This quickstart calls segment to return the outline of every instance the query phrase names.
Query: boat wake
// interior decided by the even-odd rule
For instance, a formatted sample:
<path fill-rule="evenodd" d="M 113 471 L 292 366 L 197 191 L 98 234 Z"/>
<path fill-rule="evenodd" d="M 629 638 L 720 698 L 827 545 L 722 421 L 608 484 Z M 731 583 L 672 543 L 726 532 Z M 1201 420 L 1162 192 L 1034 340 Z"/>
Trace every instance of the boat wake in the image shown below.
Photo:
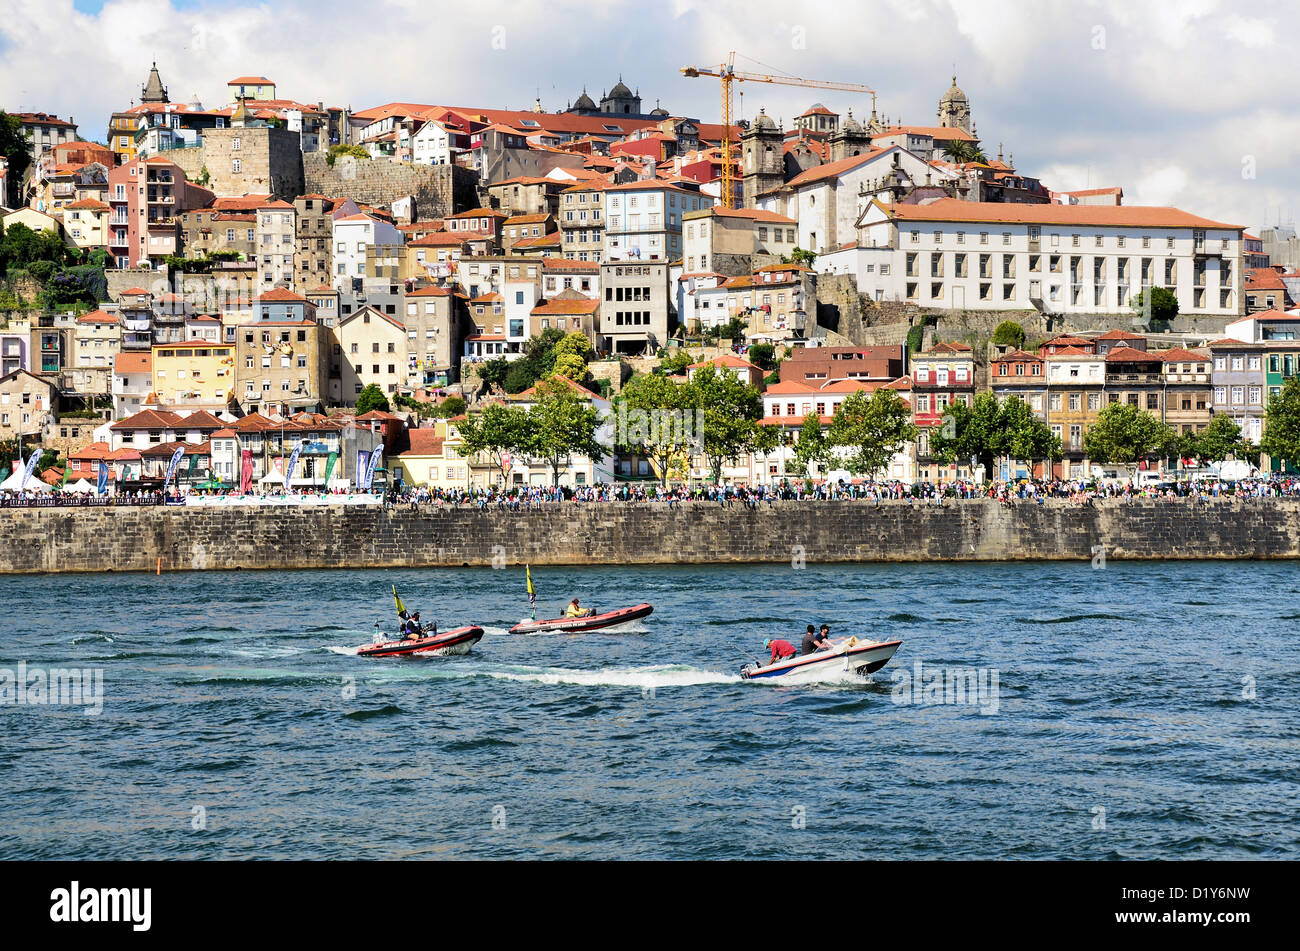
<path fill-rule="evenodd" d="M 621 668 L 608 668 L 588 671 L 560 668 L 537 668 L 521 667 L 492 670 L 480 669 L 462 672 L 467 676 L 478 676 L 522 682 L 530 682 L 551 685 L 571 684 L 585 686 L 633 687 L 641 689 L 731 683 L 741 682 L 739 676 L 682 665 L 656 665 L 647 667 Z"/>

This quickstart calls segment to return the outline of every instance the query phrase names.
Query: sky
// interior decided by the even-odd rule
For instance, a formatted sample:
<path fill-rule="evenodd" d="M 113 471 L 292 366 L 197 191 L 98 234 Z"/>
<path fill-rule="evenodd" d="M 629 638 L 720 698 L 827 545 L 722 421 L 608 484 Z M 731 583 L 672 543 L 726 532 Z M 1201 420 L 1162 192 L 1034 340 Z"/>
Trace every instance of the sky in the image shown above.
<path fill-rule="evenodd" d="M 910 125 L 934 125 L 938 100 L 957 74 L 987 155 L 996 156 L 1000 143 L 1019 169 L 1055 190 L 1120 185 L 1127 204 L 1166 204 L 1252 229 L 1300 216 L 1300 114 L 1292 106 L 1285 64 L 1300 41 L 1300 18 L 1286 1 L 1259 0 L 1247 6 L 1225 0 L 700 0 L 457 0 L 274 0 L 0 0 L 0 109 L 72 115 L 85 138 L 104 140 L 109 114 L 133 103 L 155 59 L 172 100 L 224 105 L 228 79 L 249 74 L 270 76 L 282 97 L 359 109 L 394 101 L 526 110 L 539 95 L 546 111 L 561 110 L 585 88 L 596 99 L 620 78 L 641 94 L 647 112 L 658 102 L 673 114 L 719 122 L 718 81 L 681 75 L 684 65 L 717 65 L 735 50 L 737 70 L 866 85 L 877 92 L 879 112 Z M 740 116 L 751 119 L 761 107 L 785 125 L 815 101 L 862 118 L 871 113 L 869 96 L 748 82 L 737 84 Z"/>

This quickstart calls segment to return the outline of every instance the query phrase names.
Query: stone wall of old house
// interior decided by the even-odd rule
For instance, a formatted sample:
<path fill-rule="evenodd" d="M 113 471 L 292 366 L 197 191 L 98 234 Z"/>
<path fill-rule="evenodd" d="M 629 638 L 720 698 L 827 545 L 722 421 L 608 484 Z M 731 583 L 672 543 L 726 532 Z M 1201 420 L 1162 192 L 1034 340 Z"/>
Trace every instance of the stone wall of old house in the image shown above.
<path fill-rule="evenodd" d="M 313 153 L 302 156 L 306 193 L 317 193 L 336 198 L 350 198 L 359 203 L 386 208 L 400 198 L 415 197 L 415 213 L 421 219 L 439 218 L 474 207 L 478 204 L 476 172 L 453 165 L 418 165 L 383 159 L 361 159 L 351 156 L 339 156 L 331 167 L 324 153 Z"/>
<path fill-rule="evenodd" d="M 668 507 L 661 503 L 551 504 L 523 512 L 426 506 L 421 509 L 333 506 L 321 508 L 235 507 L 223 510 L 165 507 L 105 509 L 50 508 L 0 509 L 0 526 L 7 543 L 0 548 L 0 573 L 154 571 L 160 558 L 163 570 L 480 566 L 494 563 L 546 565 L 713 563 L 781 563 L 801 556 L 806 563 L 870 562 L 1054 560 L 1101 568 L 1109 561 L 1140 559 L 1271 559 L 1300 557 L 1300 500 L 1237 501 L 1223 498 L 1204 504 L 1147 499 L 1130 502 L 1106 501 L 1084 506 L 1059 500 L 1003 506 L 987 500 L 956 501 L 944 506 L 857 502 L 782 502 L 753 510 L 701 502 Z"/>
<path fill-rule="evenodd" d="M 298 132 L 270 127 L 241 127 L 207 130 L 203 137 L 201 164 L 207 168 L 210 176 L 207 187 L 218 196 L 238 196 L 248 194 L 270 194 L 277 198 L 290 201 L 304 193 L 304 165 Z M 236 159 L 240 169 L 235 170 Z"/>

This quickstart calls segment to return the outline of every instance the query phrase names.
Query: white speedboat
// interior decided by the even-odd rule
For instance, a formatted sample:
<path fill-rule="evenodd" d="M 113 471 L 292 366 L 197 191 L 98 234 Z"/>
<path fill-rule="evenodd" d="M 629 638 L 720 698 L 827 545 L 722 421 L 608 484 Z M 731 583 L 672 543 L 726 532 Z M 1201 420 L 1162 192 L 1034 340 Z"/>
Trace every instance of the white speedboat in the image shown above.
<path fill-rule="evenodd" d="M 852 636 L 829 649 L 809 654 L 796 656 L 765 665 L 746 665 L 740 672 L 743 678 L 753 680 L 779 679 L 783 682 L 799 683 L 842 679 L 847 675 L 865 676 L 881 668 L 890 660 L 901 644 L 901 640 L 871 643 Z"/>

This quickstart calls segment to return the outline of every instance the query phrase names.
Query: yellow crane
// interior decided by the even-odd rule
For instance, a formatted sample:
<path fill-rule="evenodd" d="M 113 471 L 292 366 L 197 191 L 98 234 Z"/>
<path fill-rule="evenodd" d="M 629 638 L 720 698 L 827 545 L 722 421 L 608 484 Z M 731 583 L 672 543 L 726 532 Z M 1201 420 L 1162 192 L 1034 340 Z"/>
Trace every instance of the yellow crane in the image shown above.
<path fill-rule="evenodd" d="M 873 91 L 865 85 L 819 81 L 787 76 L 742 72 L 737 72 L 734 68 L 735 51 L 731 51 L 727 61 L 715 68 L 690 66 L 683 67 L 681 71 L 687 77 L 696 78 L 704 76 L 719 78 L 721 82 L 722 135 L 721 152 L 722 177 L 721 190 L 721 205 L 726 208 L 733 208 L 734 179 L 731 136 L 732 83 L 745 81 L 825 89 L 874 95 Z"/>

